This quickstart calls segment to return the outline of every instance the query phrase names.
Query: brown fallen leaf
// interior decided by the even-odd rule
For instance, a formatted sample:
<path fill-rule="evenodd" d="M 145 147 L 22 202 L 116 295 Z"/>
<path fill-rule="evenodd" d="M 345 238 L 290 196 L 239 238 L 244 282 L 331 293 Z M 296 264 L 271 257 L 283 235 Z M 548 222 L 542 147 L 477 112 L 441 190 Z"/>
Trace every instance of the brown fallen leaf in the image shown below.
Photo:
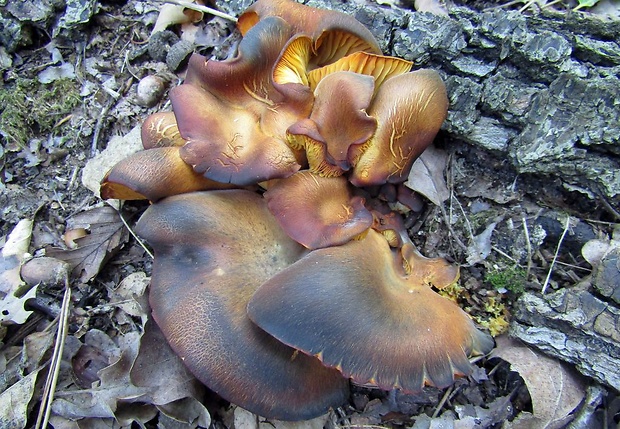
<path fill-rule="evenodd" d="M 496 347 L 491 356 L 501 358 L 509 363 L 513 371 L 518 372 L 523 379 L 529 391 L 532 402 L 533 413 L 522 412 L 513 422 L 506 422 L 505 429 L 558 429 L 563 428 L 574 418 L 572 414 L 585 396 L 585 387 L 583 379 L 562 362 L 548 357 L 516 340 L 505 336 L 496 337 Z"/>
<path fill-rule="evenodd" d="M 185 368 L 182 362 L 169 347 L 155 323 L 150 322 L 145 325 L 144 334 L 130 332 L 116 339 L 116 345 L 120 350 L 120 358 L 110 365 L 98 371 L 97 375 L 99 380 L 92 388 L 75 390 L 75 386 L 57 390 L 52 408 L 57 421 L 67 420 L 86 421 L 91 418 L 114 419 L 121 424 L 129 424 L 133 421 L 144 423 L 153 418 L 153 413 L 158 413 L 158 406 L 164 407 L 167 415 L 174 415 L 177 420 L 206 422 L 207 411 L 189 401 L 191 406 L 181 400 L 186 398 L 201 399 L 204 393 L 204 388 Z M 101 347 L 105 347 L 106 340 L 99 338 Z M 92 342 L 90 346 L 95 347 L 97 342 Z"/>
<path fill-rule="evenodd" d="M 423 195 L 436 205 L 439 205 L 450 197 L 450 193 L 447 187 L 444 177 L 444 172 L 446 168 L 448 157 L 446 152 L 430 145 L 414 163 L 409 174 L 408 179 L 405 183 L 405 186 Z"/>
<path fill-rule="evenodd" d="M 67 223 L 67 229 L 85 228 L 90 234 L 75 240 L 77 248 L 68 250 L 55 248 L 46 248 L 46 255 L 68 262 L 72 269 L 72 274 L 82 282 L 86 283 L 97 275 L 105 262 L 126 242 L 128 235 L 123 223 L 117 211 L 109 206 L 103 206 L 80 213 L 69 219 Z"/>

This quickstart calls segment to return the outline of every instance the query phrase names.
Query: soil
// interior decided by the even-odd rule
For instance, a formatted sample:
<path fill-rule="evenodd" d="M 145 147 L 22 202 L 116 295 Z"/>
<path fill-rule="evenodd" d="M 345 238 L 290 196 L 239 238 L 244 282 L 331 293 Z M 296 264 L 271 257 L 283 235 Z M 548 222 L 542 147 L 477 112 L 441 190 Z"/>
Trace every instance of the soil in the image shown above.
<path fill-rule="evenodd" d="M 167 91 L 183 80 L 183 65 L 174 71 L 163 61 L 154 60 L 145 49 L 160 6 L 137 0 L 95 0 L 92 15 L 83 23 L 60 28 L 61 8 L 55 8 L 54 2 L 41 0 L 51 12 L 38 21 L 22 20 L 18 40 L 2 49 L 1 128 L 2 149 L 0 234 L 6 238 L 22 218 L 35 221 L 29 253 L 35 258 L 49 253 L 49 249 L 69 249 L 65 234 L 76 227 L 71 224 L 75 215 L 103 206 L 103 202 L 81 183 L 81 173 L 87 162 L 104 149 L 112 137 L 125 135 L 151 113 L 170 109 Z M 525 291 L 540 291 L 544 285 L 552 290 L 574 286 L 590 274 L 592 268 L 579 252 L 588 239 L 611 236 L 615 221 L 609 208 L 579 193 L 558 193 L 545 176 L 531 175 L 521 178 L 500 158 L 455 140 L 446 132 L 441 132 L 435 144 L 447 154 L 446 175 L 451 197 L 440 207 L 426 200 L 419 210 L 406 215 L 412 238 L 425 256 L 443 256 L 462 265 L 460 285 L 443 293 L 454 298 L 480 324 L 497 336 L 508 332 L 514 302 Z M 356 386 L 348 403 L 333 412 L 327 425 L 337 427 L 438 427 L 442 418 L 446 421 L 478 421 L 467 427 L 498 428 L 523 412 L 533 412 L 531 395 L 522 377 L 505 361 L 496 357 L 479 360 L 479 371 L 444 390 L 429 388 L 416 395 L 383 392 Z M 141 272 L 150 273 L 151 259 L 134 237 L 127 234 L 98 267 L 93 278 L 74 272 L 70 280 L 74 293 L 68 333 L 81 341 L 89 330 L 100 330 L 113 340 L 144 328 L 144 322 L 138 314 L 120 320 L 114 308 L 106 308 L 111 293 L 128 275 Z M 1 332 L 3 350 L 24 345 L 24 339 L 47 328 L 60 312 L 64 286 L 49 280 L 38 287 L 36 298 L 28 303 L 33 313 L 26 324 L 5 326 Z M 205 43 L 200 53 L 221 59 L 232 55 L 237 38 L 232 25 L 221 19 L 206 19 L 196 25 Z M 610 389 L 591 413 L 595 424 L 612 428 L 620 424 L 617 393 Z M 158 75 L 165 84 L 165 90 L 150 108 L 138 104 L 137 85 L 147 75 Z M 209 393 L 205 398 L 213 427 L 231 427 L 232 412 L 228 403 Z M 131 226 L 148 204 L 131 202 L 122 207 L 123 216 Z M 26 427 L 34 427 L 43 392 L 38 386 L 30 403 Z M 166 427 L 161 413 L 126 427 Z M 566 234 L 556 258 L 567 214 L 573 228 L 581 228 L 582 234 Z M 524 228 L 529 233 L 529 244 L 522 240 Z M 42 83 L 52 71 L 57 76 L 47 83 Z M 485 239 L 484 231 L 493 232 L 493 241 Z M 66 387 L 72 383 L 67 378 L 58 383 Z M 76 378 L 86 380 L 82 372 Z M 596 384 L 586 380 L 584 386 Z"/>

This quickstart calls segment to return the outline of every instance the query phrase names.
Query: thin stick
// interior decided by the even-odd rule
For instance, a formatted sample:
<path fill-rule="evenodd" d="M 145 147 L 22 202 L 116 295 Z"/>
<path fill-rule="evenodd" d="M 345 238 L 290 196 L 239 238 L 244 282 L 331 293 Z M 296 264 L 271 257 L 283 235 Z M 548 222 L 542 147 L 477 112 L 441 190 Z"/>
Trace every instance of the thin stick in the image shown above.
<path fill-rule="evenodd" d="M 127 222 L 120 211 L 121 210 L 117 210 L 117 212 L 120 218 L 124 225 L 130 233 L 136 240 L 138 243 L 143 249 L 151 258 L 151 259 L 155 259 L 153 254 L 146 246 L 143 242 L 132 229 Z"/>
<path fill-rule="evenodd" d="M 434 411 L 431 418 L 436 418 L 439 414 L 440 412 L 447 400 L 454 388 L 454 386 L 450 386 L 450 388 L 445 392 L 437 406 Z"/>
<path fill-rule="evenodd" d="M 69 308 L 71 297 L 71 289 L 69 283 L 68 276 L 65 280 L 65 290 L 62 303 L 61 311 L 58 317 L 58 327 L 55 345 L 41 403 L 35 426 L 35 429 L 47 428 L 51 411 L 52 404 L 59 374 L 64 347 L 68 329 Z"/>
<path fill-rule="evenodd" d="M 556 262 L 563 240 L 568 230 L 570 218 L 567 214 L 564 230 L 560 238 L 552 261 L 550 265 L 548 273 L 544 283 L 542 287 L 542 295 L 546 292 L 554 266 Z"/>
<path fill-rule="evenodd" d="M 532 248 L 530 240 L 529 229 L 528 231 L 527 221 L 525 216 L 523 216 L 522 219 L 524 232 L 526 241 L 527 257 L 528 257 L 527 264 L 526 280 L 528 280 L 529 279 L 532 266 Z"/>
<path fill-rule="evenodd" d="M 175 4 L 186 8 L 198 11 L 216 16 L 233 22 L 237 22 L 237 18 L 233 16 L 217 10 L 205 6 L 192 3 L 187 1 L 179 0 L 164 0 L 165 3 Z"/>

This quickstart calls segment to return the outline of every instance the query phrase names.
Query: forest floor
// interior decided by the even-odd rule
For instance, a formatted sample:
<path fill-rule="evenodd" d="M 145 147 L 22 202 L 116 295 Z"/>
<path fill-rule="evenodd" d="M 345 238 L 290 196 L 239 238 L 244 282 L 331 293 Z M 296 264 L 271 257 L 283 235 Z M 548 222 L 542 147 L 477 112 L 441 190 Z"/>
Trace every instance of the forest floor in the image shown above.
<path fill-rule="evenodd" d="M 165 427 L 255 428 L 262 422 L 190 382 L 179 361 L 168 348 L 153 355 L 165 343 L 150 317 L 145 295 L 152 262 L 148 253 L 128 231 L 148 204 L 125 203 L 119 214 L 82 183 L 85 166 L 103 175 L 108 161 L 98 157 L 112 140 L 129 145 L 132 139 L 123 139 L 151 113 L 170 109 L 167 92 L 183 80 L 183 67 L 149 55 L 147 42 L 162 9 L 159 2 L 129 0 L 69 1 L 65 10 L 51 0 L 13 3 L 0 1 L 4 30 L 0 58 L 3 82 L 0 92 L 1 183 L 0 188 L 0 234 L 3 238 L 0 306 L 3 322 L 0 333 L 0 428 L 34 427 L 54 391 L 49 420 L 55 428 Z M 438 206 L 428 201 L 406 218 L 411 236 L 424 255 L 448 257 L 462 266 L 460 283 L 444 293 L 457 301 L 477 323 L 497 336 L 497 352 L 477 362 L 477 372 L 446 389 L 429 388 L 413 396 L 355 387 L 348 403 L 316 421 L 287 425 L 304 427 L 477 428 L 564 427 L 574 418 L 576 427 L 617 427 L 620 423 L 620 396 L 614 392 L 506 336 L 516 300 L 525 292 L 557 291 L 586 281 L 593 269 L 580 252 L 589 240 L 610 240 L 616 224 L 608 208 L 585 199 L 568 208 L 561 198 L 533 199 L 531 190 L 545 187 L 545 178 L 530 177 L 522 187 L 515 186 L 517 177 L 502 173 L 503 161 L 483 152 L 471 151 L 442 131 L 437 142 L 449 198 Z M 220 59 L 230 57 L 239 38 L 230 21 L 207 17 L 183 29 L 183 36 L 201 47 L 201 52 Z M 137 89 L 140 81 L 155 74 L 163 86 L 151 102 Z M 53 388 L 46 386 L 49 369 L 58 366 L 59 374 Z M 64 354 L 53 356 L 59 342 L 57 331 L 64 336 Z M 511 251 L 516 245 L 525 255 L 523 264 Z M 137 364 L 153 358 L 148 370 Z"/>

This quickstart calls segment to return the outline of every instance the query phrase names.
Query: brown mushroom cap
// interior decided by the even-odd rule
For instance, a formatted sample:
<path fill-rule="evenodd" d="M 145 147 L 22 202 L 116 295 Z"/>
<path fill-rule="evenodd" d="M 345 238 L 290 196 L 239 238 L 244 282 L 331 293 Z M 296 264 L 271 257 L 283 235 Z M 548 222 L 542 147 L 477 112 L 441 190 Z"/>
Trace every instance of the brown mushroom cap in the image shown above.
<path fill-rule="evenodd" d="M 374 89 L 374 79 L 370 76 L 363 75 L 347 71 L 341 71 L 330 74 L 321 80 L 314 91 L 315 100 L 312 112 L 309 119 L 304 119 L 292 125 L 287 131 L 289 142 L 295 147 L 304 146 L 311 170 L 319 175 L 333 176 L 340 175 L 350 169 L 352 159 L 356 157 L 355 153 L 373 136 L 376 128 L 376 120 L 368 116 L 366 110 L 370 104 Z"/>
<path fill-rule="evenodd" d="M 261 284 L 302 256 L 306 252 L 281 230 L 267 209 L 264 199 L 255 193 L 243 190 L 228 190 L 185 194 L 167 198 L 149 208 L 137 224 L 136 232 L 147 240 L 155 252 L 152 274 L 150 298 L 154 318 L 172 347 L 196 377 L 224 398 L 259 415 L 284 420 L 310 419 L 345 401 L 348 396 L 348 382 L 337 371 L 325 367 L 315 358 L 300 353 L 276 340 L 252 323 L 246 315 L 247 302 Z"/>
<path fill-rule="evenodd" d="M 299 33 L 307 34 L 314 41 L 314 64 L 319 67 L 357 51 L 365 51 L 380 54 L 381 51 L 371 32 L 353 17 L 338 11 L 326 10 L 309 7 L 292 0 L 258 0 L 245 11 L 238 19 L 237 25 L 243 36 L 260 21 L 270 16 L 279 16 L 291 25 L 292 29 L 291 35 Z"/>
<path fill-rule="evenodd" d="M 386 80 L 380 88 L 367 113 L 376 118 L 378 123 L 377 130 L 369 145 L 357 162 L 349 180 L 356 186 L 380 185 L 387 182 L 398 183 L 406 180 L 412 165 L 415 160 L 433 140 L 446 117 L 448 105 L 448 101 L 445 86 L 437 73 L 431 70 L 420 70 L 409 73 L 398 75 Z"/>
<path fill-rule="evenodd" d="M 276 90 L 271 81 L 272 68 L 288 38 L 291 27 L 279 17 L 270 17 L 263 20 L 251 29 L 240 43 L 238 57 L 228 61 L 206 61 L 204 57 L 195 54 L 191 57 L 185 83 L 171 90 L 171 99 L 181 136 L 188 141 L 181 149 L 181 157 L 199 173 L 210 179 L 220 182 L 247 185 L 274 178 L 287 177 L 299 169 L 304 157 L 294 153 L 286 143 L 286 128 L 301 118 L 309 116 L 313 97 L 309 88 L 297 89 L 292 100 Z"/>
<path fill-rule="evenodd" d="M 141 131 L 142 142 L 145 149 L 149 149 L 158 147 L 183 146 L 186 142 L 181 136 L 178 127 L 175 116 L 173 112 L 157 112 L 147 117 L 142 126 Z"/>
<path fill-rule="evenodd" d="M 456 374 L 470 374 L 472 369 L 468 355 L 489 352 L 494 342 L 489 336 L 477 330 L 469 316 L 451 301 L 435 293 L 425 281 L 435 278 L 423 269 L 423 277 L 418 276 L 418 268 L 414 266 L 410 274 L 406 275 L 398 251 L 390 249 L 385 239 L 377 232 L 370 230 L 364 239 L 339 246 L 316 250 L 270 279 L 259 288 L 248 304 L 248 314 L 254 322 L 281 341 L 310 355 L 316 356 L 327 365 L 338 369 L 358 383 L 373 384 L 385 389 L 400 388 L 406 391 L 419 391 L 426 384 L 444 387 L 452 383 Z"/>
<path fill-rule="evenodd" d="M 352 195 L 348 182 L 344 177 L 338 177 L 330 178 L 318 176 L 306 170 L 273 184 L 264 195 L 268 205 L 269 209 L 283 229 L 290 237 L 307 248 L 312 249 L 343 244 L 362 234 L 372 225 L 373 219 L 372 214 L 365 208 L 363 199 Z"/>
<path fill-rule="evenodd" d="M 210 180 L 197 173 L 187 164 L 182 160 L 179 154 L 179 147 L 173 146 L 169 147 L 159 147 L 137 152 L 118 162 L 106 175 L 101 183 L 100 194 L 103 199 L 110 199 L 133 200 L 147 199 L 154 202 L 168 196 L 202 190 L 227 189 L 235 186 Z"/>

